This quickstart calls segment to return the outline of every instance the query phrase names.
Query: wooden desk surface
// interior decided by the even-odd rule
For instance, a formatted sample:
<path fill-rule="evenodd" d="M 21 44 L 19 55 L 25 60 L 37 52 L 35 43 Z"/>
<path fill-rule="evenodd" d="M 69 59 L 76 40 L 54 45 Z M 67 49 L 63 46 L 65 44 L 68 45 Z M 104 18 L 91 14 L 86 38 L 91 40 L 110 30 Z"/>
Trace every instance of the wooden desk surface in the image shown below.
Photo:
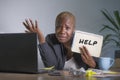
<path fill-rule="evenodd" d="M 120 76 L 114 77 L 99 78 L 92 77 L 88 77 L 78 76 L 80 77 L 67 76 L 61 75 L 63 76 L 50 76 L 46 73 L 47 74 L 31 74 L 17 73 L 2 73 L 1 71 L 0 76 L 0 80 L 120 80 Z"/>

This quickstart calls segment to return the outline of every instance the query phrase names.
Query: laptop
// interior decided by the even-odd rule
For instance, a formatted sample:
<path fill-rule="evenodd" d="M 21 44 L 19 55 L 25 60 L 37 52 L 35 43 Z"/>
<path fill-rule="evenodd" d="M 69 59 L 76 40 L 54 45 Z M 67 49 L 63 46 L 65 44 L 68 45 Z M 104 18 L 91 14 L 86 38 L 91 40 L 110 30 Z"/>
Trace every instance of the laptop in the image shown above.
<path fill-rule="evenodd" d="M 38 54 L 37 45 L 37 34 L 33 33 L 3 33 L 5 34 L 0 34 L 0 72 L 13 72 L 28 73 L 39 73 L 38 68 L 39 70 L 38 65 L 38 56 L 37 52 Z"/>

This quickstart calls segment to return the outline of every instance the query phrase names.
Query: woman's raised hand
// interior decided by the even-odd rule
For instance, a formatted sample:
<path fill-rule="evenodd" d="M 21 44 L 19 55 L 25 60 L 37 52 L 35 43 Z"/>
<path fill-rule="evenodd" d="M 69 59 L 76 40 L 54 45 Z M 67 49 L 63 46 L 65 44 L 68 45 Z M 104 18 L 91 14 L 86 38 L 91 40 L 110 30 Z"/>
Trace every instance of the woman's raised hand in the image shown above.
<path fill-rule="evenodd" d="M 37 33 L 38 35 L 39 42 L 41 43 L 41 44 L 45 42 L 45 39 L 43 35 L 38 26 L 38 23 L 36 19 L 34 23 L 31 19 L 26 19 L 23 23 L 23 24 L 27 30 L 24 31 L 29 33 L 30 32 Z"/>

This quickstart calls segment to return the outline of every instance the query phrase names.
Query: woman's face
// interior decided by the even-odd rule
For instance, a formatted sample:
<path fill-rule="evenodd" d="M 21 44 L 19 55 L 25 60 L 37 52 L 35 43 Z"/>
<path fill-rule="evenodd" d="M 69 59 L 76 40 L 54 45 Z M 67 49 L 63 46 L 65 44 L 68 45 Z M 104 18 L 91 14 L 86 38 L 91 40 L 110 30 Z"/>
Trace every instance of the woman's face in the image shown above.
<path fill-rule="evenodd" d="M 64 43 L 65 43 L 69 42 L 73 34 L 75 26 L 74 25 L 75 23 L 73 18 L 69 18 L 65 19 L 62 19 L 58 24 L 56 27 L 56 36 L 59 42 Z"/>

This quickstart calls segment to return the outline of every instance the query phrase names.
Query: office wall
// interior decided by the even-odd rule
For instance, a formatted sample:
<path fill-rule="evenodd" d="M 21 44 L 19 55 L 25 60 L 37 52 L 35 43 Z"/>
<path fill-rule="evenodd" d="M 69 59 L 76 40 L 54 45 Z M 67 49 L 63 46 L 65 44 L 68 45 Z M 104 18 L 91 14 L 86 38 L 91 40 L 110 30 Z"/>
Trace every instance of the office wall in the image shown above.
<path fill-rule="evenodd" d="M 39 26 L 40 28 L 43 32 L 45 36 L 49 33 L 55 32 L 54 31 L 54 26 L 55 18 L 57 15 L 59 13 L 63 11 L 69 11 L 73 13 L 76 17 L 76 29 L 77 29 L 94 33 L 101 34 L 103 33 L 99 33 L 99 31 L 101 27 L 102 24 L 106 23 L 106 21 L 105 17 L 101 14 L 100 10 L 104 9 L 104 8 L 111 12 L 112 11 L 116 9 L 120 10 L 120 0 L 0 0 L 0 32 L 11 33 L 13 33 L 24 32 L 25 28 L 22 24 L 22 22 L 26 19 L 30 18 L 33 20 L 38 20 Z M 110 48 L 107 47 L 103 52 L 102 50 L 102 56 L 108 56 L 113 57 L 114 51 L 115 50 L 113 47 L 109 46 Z"/>

